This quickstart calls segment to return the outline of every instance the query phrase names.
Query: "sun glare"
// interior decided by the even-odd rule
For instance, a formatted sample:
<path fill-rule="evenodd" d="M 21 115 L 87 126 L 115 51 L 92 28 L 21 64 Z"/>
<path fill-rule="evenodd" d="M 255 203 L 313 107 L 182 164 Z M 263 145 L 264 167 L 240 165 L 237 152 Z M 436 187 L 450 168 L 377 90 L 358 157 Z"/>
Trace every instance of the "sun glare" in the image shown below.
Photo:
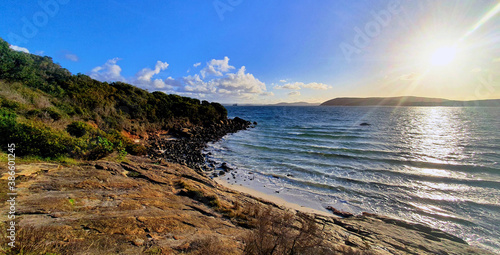
<path fill-rule="evenodd" d="M 432 54 L 430 58 L 430 63 L 431 65 L 436 67 L 445 66 L 451 63 L 456 57 L 457 50 L 456 47 L 443 47 L 436 49 Z"/>

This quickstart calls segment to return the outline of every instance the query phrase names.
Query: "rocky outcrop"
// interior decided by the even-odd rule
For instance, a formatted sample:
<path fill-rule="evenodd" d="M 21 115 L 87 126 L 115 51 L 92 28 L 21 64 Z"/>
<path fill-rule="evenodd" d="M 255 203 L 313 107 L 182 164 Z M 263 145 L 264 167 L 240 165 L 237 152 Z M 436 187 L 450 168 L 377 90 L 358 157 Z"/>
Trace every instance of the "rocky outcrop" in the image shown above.
<path fill-rule="evenodd" d="M 17 248 L 8 252 L 5 242 L 1 248 L 4 253 L 15 254 L 22 248 L 25 253 L 86 254 L 244 254 L 245 238 L 255 232 L 258 211 L 272 210 L 277 218 L 290 212 L 296 216 L 286 233 L 297 231 L 297 226 L 303 225 L 303 214 L 274 204 L 270 202 L 222 187 L 209 178 L 185 166 L 166 162 L 160 163 L 144 157 L 127 156 L 127 163 L 101 161 L 70 165 L 39 163 L 18 165 L 17 228 Z M 464 241 L 441 231 L 420 225 L 370 214 L 342 218 L 308 214 L 324 235 L 321 245 L 328 254 L 491 254 L 485 251 L 468 246 Z M 0 210 L 6 212 L 10 205 L 4 202 Z M 7 222 L 6 213 L 0 215 L 2 222 Z M 6 189 L 6 181 L 2 179 L 1 188 Z M 1 172 L 6 173 L 5 166 L 0 166 Z"/>
<path fill-rule="evenodd" d="M 182 164 L 201 172 L 214 170 L 212 166 L 206 164 L 206 158 L 202 151 L 209 142 L 214 142 L 219 140 L 227 134 L 234 133 L 248 128 L 252 126 L 251 122 L 236 117 L 233 119 L 228 119 L 207 126 L 188 128 L 183 127 L 175 128 L 170 131 L 168 136 L 159 136 L 151 137 L 149 141 L 149 147 L 148 152 L 150 157 L 157 160 L 164 160 L 175 163 Z"/>

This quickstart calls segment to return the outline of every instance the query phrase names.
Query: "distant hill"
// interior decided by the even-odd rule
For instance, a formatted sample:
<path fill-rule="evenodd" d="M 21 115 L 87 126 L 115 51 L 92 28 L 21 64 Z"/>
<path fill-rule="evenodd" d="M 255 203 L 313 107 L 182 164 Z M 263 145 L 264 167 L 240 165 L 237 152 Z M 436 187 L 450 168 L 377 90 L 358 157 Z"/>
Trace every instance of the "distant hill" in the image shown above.
<path fill-rule="evenodd" d="M 500 107 L 500 99 L 490 100 L 474 100 L 468 101 L 450 100 L 438 98 L 415 97 L 411 96 L 403 96 L 401 97 L 381 97 L 359 98 L 337 98 L 329 100 L 321 104 L 321 106 L 479 106 Z"/>
<path fill-rule="evenodd" d="M 273 104 L 271 105 L 278 106 L 317 106 L 320 104 L 318 103 L 299 102 L 294 102 L 290 103 L 284 102 L 279 102 L 281 103 Z"/>

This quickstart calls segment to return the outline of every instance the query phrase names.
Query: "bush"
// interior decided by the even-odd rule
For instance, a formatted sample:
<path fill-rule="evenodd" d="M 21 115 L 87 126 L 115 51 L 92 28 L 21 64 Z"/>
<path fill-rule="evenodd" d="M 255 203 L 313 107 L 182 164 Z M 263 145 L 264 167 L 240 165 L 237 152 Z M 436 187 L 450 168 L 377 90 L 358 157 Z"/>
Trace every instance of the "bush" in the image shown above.
<path fill-rule="evenodd" d="M 147 154 L 147 150 L 146 147 L 140 144 L 131 143 L 127 143 L 125 147 L 125 150 L 132 155 L 141 156 L 141 155 L 145 155 Z"/>
<path fill-rule="evenodd" d="M 71 135 L 78 138 L 83 136 L 87 134 L 89 131 L 93 129 L 93 127 L 86 123 L 81 121 L 76 121 L 74 122 L 73 122 L 66 127 L 66 131 Z"/>
<path fill-rule="evenodd" d="M 2 108 L 6 108 L 14 110 L 21 108 L 22 104 L 16 101 L 9 100 L 5 98 L 1 98 L 0 104 Z"/>
<path fill-rule="evenodd" d="M 99 136 L 96 141 L 93 142 L 94 146 L 93 147 L 85 156 L 86 159 L 92 160 L 96 160 L 105 157 L 113 152 L 115 147 L 108 139 Z"/>
<path fill-rule="evenodd" d="M 313 255 L 326 254 L 330 254 L 333 252 L 322 245 L 325 235 L 323 231 L 311 216 L 300 214 L 295 215 L 287 211 L 285 212 L 275 211 L 270 207 L 265 210 L 259 212 L 255 220 L 255 224 L 256 228 L 246 236 L 244 240 L 246 244 L 244 249 L 244 253 L 249 255 L 268 254 L 309 254 Z"/>
<path fill-rule="evenodd" d="M 52 108 L 46 108 L 42 109 L 34 109 L 27 112 L 26 115 L 29 118 L 33 118 L 35 117 L 41 119 L 51 119 L 55 121 L 59 120 L 62 118 L 62 114 L 59 113 L 56 109 Z"/>
<path fill-rule="evenodd" d="M 31 155 L 40 156 L 44 158 L 53 158 L 65 155 L 74 145 L 73 141 L 69 136 L 38 123 L 18 123 L 12 118 L 0 118 L 0 130 L 2 134 L 0 141 L 4 147 L 9 143 L 16 143 L 16 155 L 22 156 Z"/>
<path fill-rule="evenodd" d="M 45 108 L 44 111 L 48 113 L 51 119 L 53 119 L 55 121 L 60 120 L 62 118 L 62 114 L 58 112 L 55 108 Z"/>
<path fill-rule="evenodd" d="M 237 254 L 234 248 L 230 247 L 225 243 L 217 237 L 210 236 L 205 238 L 196 240 L 191 243 L 189 247 L 190 253 L 188 254 L 197 255 L 206 255 L 210 254 L 225 255 Z"/>

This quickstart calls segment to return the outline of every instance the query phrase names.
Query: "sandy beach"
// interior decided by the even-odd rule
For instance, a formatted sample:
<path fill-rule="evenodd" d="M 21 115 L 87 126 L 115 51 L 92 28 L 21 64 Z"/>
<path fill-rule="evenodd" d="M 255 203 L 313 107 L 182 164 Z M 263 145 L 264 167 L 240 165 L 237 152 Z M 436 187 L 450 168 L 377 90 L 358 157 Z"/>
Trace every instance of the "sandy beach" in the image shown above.
<path fill-rule="evenodd" d="M 332 216 L 336 216 L 327 211 L 323 211 L 316 209 L 300 205 L 297 203 L 291 202 L 277 196 L 268 194 L 261 191 L 257 190 L 257 186 L 244 186 L 240 184 L 232 184 L 228 182 L 222 177 L 213 178 L 218 184 L 236 191 L 244 193 L 257 198 L 263 199 L 278 205 L 294 210 L 307 213 L 314 213 L 320 215 L 331 217 Z"/>

